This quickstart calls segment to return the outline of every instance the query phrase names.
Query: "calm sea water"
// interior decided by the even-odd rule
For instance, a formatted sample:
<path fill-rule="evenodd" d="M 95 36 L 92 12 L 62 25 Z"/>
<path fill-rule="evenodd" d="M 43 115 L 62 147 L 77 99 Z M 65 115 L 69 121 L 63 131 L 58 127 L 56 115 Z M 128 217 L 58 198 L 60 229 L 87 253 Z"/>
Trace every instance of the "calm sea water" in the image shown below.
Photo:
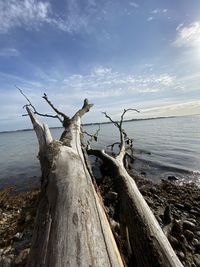
<path fill-rule="evenodd" d="M 134 168 L 136 173 L 145 175 L 149 178 L 157 182 L 162 179 L 166 179 L 172 175 L 176 176 L 180 180 L 186 180 L 200 185 L 200 116 L 196 116 L 178 117 L 162 119 L 137 121 L 124 123 L 124 127 L 129 136 L 134 138 L 135 155 L 137 159 L 134 163 Z M 23 186 L 27 186 L 37 181 L 40 174 L 40 169 L 38 159 L 37 161 L 38 146 L 36 137 L 34 131 L 18 132 L 0 133 L 0 186 L 11 184 L 15 184 Z M 92 145 L 96 148 L 104 148 L 108 145 L 117 141 L 119 136 L 117 129 L 111 124 L 101 125 L 101 129 L 98 141 L 98 143 Z M 59 138 L 62 129 L 51 129 L 52 133 L 55 138 Z M 99 127 L 95 126 L 85 127 L 88 132 L 93 133 Z"/>

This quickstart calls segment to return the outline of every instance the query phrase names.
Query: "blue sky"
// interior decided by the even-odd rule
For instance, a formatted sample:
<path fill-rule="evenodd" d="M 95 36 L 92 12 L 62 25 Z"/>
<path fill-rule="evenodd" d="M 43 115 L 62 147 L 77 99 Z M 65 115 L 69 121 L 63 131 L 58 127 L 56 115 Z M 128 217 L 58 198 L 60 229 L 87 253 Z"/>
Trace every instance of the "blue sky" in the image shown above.
<path fill-rule="evenodd" d="M 140 114 L 129 114 L 126 118 L 132 118 L 195 114 L 200 112 L 200 0 L 194 0 L 111 0 L 17 0 L 0 0 L 0 130 L 12 130 L 32 127 L 27 117 L 20 117 L 23 112 L 22 107 L 26 102 L 16 89 L 15 85 L 21 88 L 30 98 L 40 112 L 50 112 L 49 108 L 41 97 L 44 92 L 48 94 L 49 98 L 63 111 L 71 115 L 81 106 L 84 98 L 88 98 L 94 105 L 93 109 L 84 117 L 84 122 L 96 122 L 105 120 L 100 111 L 106 111 L 117 119 L 124 108 L 132 107 L 141 110 Z M 55 121 L 47 120 L 51 126 L 59 124 Z"/>

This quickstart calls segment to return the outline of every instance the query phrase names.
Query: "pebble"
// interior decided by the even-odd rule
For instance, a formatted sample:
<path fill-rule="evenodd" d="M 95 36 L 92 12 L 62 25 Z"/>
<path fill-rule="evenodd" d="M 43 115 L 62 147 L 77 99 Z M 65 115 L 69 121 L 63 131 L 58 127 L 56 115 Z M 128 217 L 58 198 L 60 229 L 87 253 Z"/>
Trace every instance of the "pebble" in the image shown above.
<path fill-rule="evenodd" d="M 181 231 L 181 221 L 179 220 L 174 220 L 173 226 L 172 227 L 172 231 L 175 233 L 180 233 Z"/>
<path fill-rule="evenodd" d="M 11 267 L 11 263 L 12 265 L 11 260 L 11 259 L 6 257 L 2 257 L 0 260 L 0 267 Z"/>
<path fill-rule="evenodd" d="M 200 266 L 200 254 L 194 254 L 193 258 L 196 265 L 199 266 Z"/>
<path fill-rule="evenodd" d="M 195 225 L 195 224 L 190 221 L 186 220 L 184 221 L 183 222 L 183 228 L 186 229 L 193 231 L 194 231 L 196 226 Z"/>
<path fill-rule="evenodd" d="M 120 224 L 114 220 L 112 219 L 110 219 L 110 224 L 112 229 L 118 232 L 119 232 L 120 228 Z"/>
<path fill-rule="evenodd" d="M 200 214 L 200 212 L 196 210 L 192 209 L 191 209 L 190 213 L 196 216 L 199 216 Z"/>
<path fill-rule="evenodd" d="M 115 192 L 111 191 L 107 193 L 109 194 L 106 195 L 106 199 L 107 198 L 110 200 L 116 200 L 118 198 L 118 194 Z"/>
<path fill-rule="evenodd" d="M 191 210 L 191 205 L 189 203 L 185 203 L 184 206 L 185 209 L 189 211 Z"/>
<path fill-rule="evenodd" d="M 32 215 L 28 214 L 25 219 L 26 222 L 30 221 L 32 217 L 30 216 Z"/>
<path fill-rule="evenodd" d="M 17 241 L 22 239 L 23 235 L 24 234 L 19 232 L 15 234 L 13 238 L 14 241 Z"/>
<path fill-rule="evenodd" d="M 200 252 L 200 242 L 199 241 L 194 243 L 195 250 L 196 252 Z"/>
<path fill-rule="evenodd" d="M 30 250 L 29 248 L 22 250 L 16 258 L 14 262 L 16 264 L 19 266 L 23 266 L 26 262 L 28 254 L 29 254 Z"/>
<path fill-rule="evenodd" d="M 184 205 L 177 203 L 175 204 L 174 205 L 179 209 L 184 209 Z"/>
<path fill-rule="evenodd" d="M 179 241 L 174 237 L 170 235 L 169 238 L 169 240 L 173 248 L 177 248 L 179 244 Z"/>
<path fill-rule="evenodd" d="M 9 246 L 3 249 L 3 253 L 4 255 L 11 251 L 12 247 L 11 249 L 11 246 Z"/>
<path fill-rule="evenodd" d="M 187 219 L 187 220 L 195 224 L 196 226 L 197 222 L 196 219 L 190 218 Z"/>
<path fill-rule="evenodd" d="M 182 260 L 185 259 L 185 254 L 181 251 L 177 253 L 178 257 Z"/>
<path fill-rule="evenodd" d="M 185 236 L 188 241 L 189 241 L 193 240 L 194 236 L 194 233 L 193 232 L 189 230 L 185 230 L 184 233 Z"/>
<path fill-rule="evenodd" d="M 175 181 L 179 180 L 177 177 L 172 175 L 173 176 L 168 176 L 168 180 L 171 181 Z"/>
<path fill-rule="evenodd" d="M 200 238 L 200 231 L 197 231 L 196 233 Z"/>

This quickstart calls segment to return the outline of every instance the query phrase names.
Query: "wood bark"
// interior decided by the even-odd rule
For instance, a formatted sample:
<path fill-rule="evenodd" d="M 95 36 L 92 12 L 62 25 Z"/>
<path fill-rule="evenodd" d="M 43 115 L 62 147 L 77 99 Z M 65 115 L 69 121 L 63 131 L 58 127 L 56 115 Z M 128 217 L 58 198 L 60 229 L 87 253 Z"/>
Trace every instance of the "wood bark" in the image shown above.
<path fill-rule="evenodd" d="M 28 106 L 26 108 L 29 115 L 38 138 L 39 146 L 39 157 L 42 171 L 41 188 L 41 192 L 30 254 L 27 266 L 32 267 L 46 266 L 47 267 L 74 267 L 78 266 L 87 267 L 113 267 L 124 266 L 122 260 L 111 231 L 101 200 L 96 192 L 89 172 L 86 165 L 82 151 L 80 138 L 81 132 L 81 118 L 92 106 L 85 100 L 82 108 L 70 119 L 62 114 L 58 114 L 64 117 L 64 123 L 65 129 L 59 141 L 53 140 L 51 134 L 47 125 L 43 125 L 36 119 L 35 115 Z"/>
<path fill-rule="evenodd" d="M 121 145 L 121 150 L 117 157 L 112 157 L 102 150 L 103 151 L 95 150 L 89 150 L 88 153 L 96 156 L 102 159 L 109 166 L 115 183 L 117 187 L 121 213 L 120 216 L 123 221 L 122 225 L 126 227 L 127 242 L 133 254 L 136 266 L 143 267 L 183 267 L 183 266 L 176 255 L 167 238 L 163 232 L 151 210 L 138 189 L 136 184 L 133 179 L 127 172 L 124 167 L 123 160 L 125 153 L 124 140 Z M 125 232 L 123 228 L 121 232 Z"/>

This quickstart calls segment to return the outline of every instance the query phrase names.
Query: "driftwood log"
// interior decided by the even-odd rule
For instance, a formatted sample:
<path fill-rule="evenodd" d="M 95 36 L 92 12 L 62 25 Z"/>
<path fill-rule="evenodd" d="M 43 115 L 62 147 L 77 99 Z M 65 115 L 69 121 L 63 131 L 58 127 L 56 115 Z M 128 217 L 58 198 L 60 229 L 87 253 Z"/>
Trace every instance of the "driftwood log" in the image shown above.
<path fill-rule="evenodd" d="M 179 267 L 183 266 L 176 255 L 167 238 L 163 232 L 156 219 L 142 195 L 139 191 L 135 182 L 131 176 L 127 172 L 124 166 L 125 158 L 128 149 L 132 149 L 132 143 L 122 127 L 124 116 L 126 112 L 133 109 L 129 109 L 123 111 L 120 122 L 113 121 L 111 117 L 104 112 L 105 116 L 119 129 L 120 137 L 120 142 L 115 144 L 120 144 L 120 150 L 114 157 L 108 154 L 103 150 L 88 150 L 88 154 L 94 155 L 102 159 L 110 168 L 112 176 L 118 191 L 119 202 L 120 206 L 120 213 L 121 220 L 120 224 L 122 233 L 126 233 L 127 241 L 134 259 L 134 266 L 145 267 Z"/>
<path fill-rule="evenodd" d="M 56 113 L 56 115 L 50 115 L 38 113 L 27 97 L 21 92 L 26 98 L 28 102 L 26 109 L 31 120 L 39 142 L 39 157 L 41 165 L 42 174 L 41 183 L 41 193 L 30 254 L 27 266 L 66 267 L 74 267 L 78 266 L 87 267 L 116 267 L 124 265 L 116 244 L 104 210 L 101 198 L 95 188 L 82 151 L 81 142 L 81 117 L 93 107 L 86 99 L 83 106 L 71 119 L 54 107 L 45 93 L 43 97 L 46 101 Z M 120 122 L 114 122 L 105 112 L 105 116 L 118 127 L 120 134 L 120 150 L 116 157 L 109 156 L 105 151 L 92 150 L 88 144 L 88 154 L 92 154 L 100 158 L 106 162 L 112 171 L 114 180 L 118 189 L 122 232 L 126 233 L 126 236 L 129 248 L 135 260 L 135 266 L 144 267 L 155 267 L 159 266 L 170 267 L 183 267 L 171 246 L 150 209 L 138 189 L 134 181 L 127 172 L 124 166 L 124 161 L 127 150 L 127 144 L 132 145 L 132 140 L 129 139 L 122 128 L 123 119 L 125 114 L 128 110 L 124 110 Z M 59 119 L 63 123 L 64 130 L 59 141 L 54 140 L 47 125 L 39 122 L 36 117 L 36 114 Z"/>
<path fill-rule="evenodd" d="M 42 266 L 51 267 L 77 267 L 75 266 L 90 267 L 113 267 L 124 266 L 110 227 L 100 198 L 95 190 L 90 174 L 87 168 L 81 146 L 80 135 L 81 137 L 81 117 L 93 107 L 86 99 L 83 106 L 71 119 L 56 109 L 48 99 L 46 95 L 43 97 L 56 113 L 56 117 L 63 123 L 64 131 L 59 141 L 54 140 L 47 125 L 39 122 L 36 117 L 37 112 L 27 97 L 25 96 L 29 103 L 26 107 L 27 112 L 30 117 L 39 142 L 39 157 L 42 171 L 41 188 L 41 192 L 35 225 L 33 240 L 27 266 L 36 267 Z"/>

